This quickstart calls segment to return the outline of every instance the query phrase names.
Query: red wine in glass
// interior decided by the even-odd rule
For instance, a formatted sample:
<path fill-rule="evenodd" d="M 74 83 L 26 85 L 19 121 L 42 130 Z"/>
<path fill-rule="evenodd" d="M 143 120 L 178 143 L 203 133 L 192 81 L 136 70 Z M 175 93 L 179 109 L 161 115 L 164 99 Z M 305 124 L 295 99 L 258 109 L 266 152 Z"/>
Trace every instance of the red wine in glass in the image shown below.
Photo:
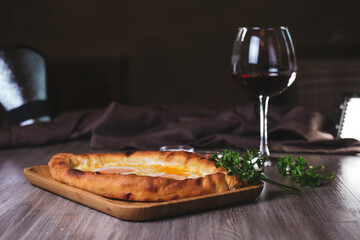
<path fill-rule="evenodd" d="M 232 76 L 234 80 L 241 89 L 245 91 L 249 94 L 257 97 L 261 95 L 266 96 L 272 97 L 278 95 L 284 91 L 292 84 L 291 80 L 292 80 L 290 73 L 267 73 L 259 75 L 253 75 L 237 73 Z"/>

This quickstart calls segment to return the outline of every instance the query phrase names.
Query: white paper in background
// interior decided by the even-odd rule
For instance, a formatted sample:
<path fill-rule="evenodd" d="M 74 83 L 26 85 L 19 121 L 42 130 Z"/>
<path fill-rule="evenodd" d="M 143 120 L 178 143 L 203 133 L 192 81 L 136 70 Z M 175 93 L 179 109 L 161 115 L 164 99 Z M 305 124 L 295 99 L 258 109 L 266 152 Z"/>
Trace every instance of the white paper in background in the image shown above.
<path fill-rule="evenodd" d="M 344 115 L 343 120 L 342 128 L 340 134 L 340 138 L 353 138 L 359 140 L 360 140 L 360 98 L 350 98 L 348 102 L 347 103 Z"/>

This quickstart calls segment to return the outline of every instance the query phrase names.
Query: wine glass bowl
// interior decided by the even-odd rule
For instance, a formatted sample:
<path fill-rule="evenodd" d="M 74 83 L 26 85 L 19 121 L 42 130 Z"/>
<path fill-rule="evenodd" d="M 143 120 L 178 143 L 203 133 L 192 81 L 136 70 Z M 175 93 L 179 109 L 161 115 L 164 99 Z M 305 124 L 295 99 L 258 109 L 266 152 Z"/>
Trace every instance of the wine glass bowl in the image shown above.
<path fill-rule="evenodd" d="M 260 143 L 259 156 L 270 156 L 270 152 L 268 147 L 267 134 L 267 122 L 268 102 L 270 97 L 273 97 L 285 91 L 294 81 L 296 77 L 297 67 L 295 52 L 291 37 L 288 28 L 283 26 L 279 27 L 240 27 L 234 42 L 231 62 L 233 79 L 239 87 L 250 95 L 259 97 L 260 107 Z"/>

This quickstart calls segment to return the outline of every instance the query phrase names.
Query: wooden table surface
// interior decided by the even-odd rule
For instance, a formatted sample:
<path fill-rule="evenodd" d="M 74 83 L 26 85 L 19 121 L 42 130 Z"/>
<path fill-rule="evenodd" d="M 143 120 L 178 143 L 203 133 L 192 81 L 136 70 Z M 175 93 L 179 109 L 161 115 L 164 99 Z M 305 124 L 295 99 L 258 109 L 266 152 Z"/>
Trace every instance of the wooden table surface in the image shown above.
<path fill-rule="evenodd" d="M 250 202 L 229 207 L 153 221 L 143 222 L 131 222 L 118 219 L 64 198 L 30 184 L 23 174 L 23 169 L 27 167 L 46 164 L 52 155 L 58 152 L 72 152 L 76 153 L 95 152 L 89 148 L 89 141 L 78 141 L 41 147 L 12 149 L 0 151 L 0 239 L 157 239 L 288 239 L 360 239 L 360 156 L 326 155 L 302 155 L 313 165 L 325 165 L 325 174 L 333 170 L 337 177 L 335 181 L 318 188 L 302 187 L 300 194 L 290 194 L 266 183 L 264 189 L 258 198 Z M 272 179 L 289 185 L 288 179 L 279 175 L 274 164 L 265 170 L 266 175 Z"/>

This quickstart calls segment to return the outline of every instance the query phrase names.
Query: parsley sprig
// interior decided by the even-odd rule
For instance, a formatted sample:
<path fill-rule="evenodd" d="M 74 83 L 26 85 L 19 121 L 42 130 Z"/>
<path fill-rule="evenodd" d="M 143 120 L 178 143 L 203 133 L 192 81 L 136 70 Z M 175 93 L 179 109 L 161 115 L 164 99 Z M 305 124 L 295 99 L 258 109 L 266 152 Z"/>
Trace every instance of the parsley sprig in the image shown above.
<path fill-rule="evenodd" d="M 263 175 L 264 169 L 264 163 L 266 159 L 265 157 L 258 157 L 258 150 L 247 150 L 247 154 L 240 157 L 238 152 L 235 152 L 227 150 L 223 150 L 222 154 L 214 154 L 210 155 L 209 159 L 215 161 L 215 166 L 218 167 L 222 166 L 224 168 L 228 171 L 228 175 L 232 176 L 236 176 L 242 181 L 246 181 L 250 184 L 255 184 L 264 181 L 279 187 L 287 191 L 294 192 L 299 191 L 298 188 L 284 185 L 269 179 Z M 301 186 L 305 186 L 316 187 L 320 186 L 323 180 L 334 180 L 335 176 L 333 171 L 327 175 L 322 175 L 316 171 L 325 167 L 323 166 L 309 166 L 308 162 L 302 157 L 297 157 L 294 162 L 290 156 L 282 156 L 278 161 L 276 165 L 280 174 L 284 176 L 290 176 L 291 181 L 300 185 Z"/>
<path fill-rule="evenodd" d="M 235 152 L 227 150 L 223 150 L 222 154 L 214 154 L 210 155 L 209 159 L 215 161 L 215 166 L 218 167 L 222 166 L 224 168 L 228 171 L 228 175 L 232 176 L 236 176 L 242 181 L 246 181 L 250 184 L 255 184 L 261 181 L 267 182 L 283 189 L 290 192 L 294 192 L 299 191 L 297 188 L 289 186 L 284 185 L 269 179 L 263 175 L 264 169 L 264 161 L 267 160 L 263 157 L 258 157 L 258 150 L 247 150 L 247 154 L 240 157 L 238 152 Z"/>
<path fill-rule="evenodd" d="M 283 156 L 278 160 L 277 165 L 278 170 L 281 175 L 286 176 L 290 176 L 290 180 L 301 185 L 301 186 L 305 186 L 316 187 L 320 186 L 323 180 L 334 180 L 335 177 L 334 172 L 324 176 L 316 172 L 316 170 L 323 169 L 324 167 L 323 165 L 314 167 L 309 165 L 307 161 L 302 157 L 297 157 L 294 162 L 288 154 L 287 156 Z"/>

